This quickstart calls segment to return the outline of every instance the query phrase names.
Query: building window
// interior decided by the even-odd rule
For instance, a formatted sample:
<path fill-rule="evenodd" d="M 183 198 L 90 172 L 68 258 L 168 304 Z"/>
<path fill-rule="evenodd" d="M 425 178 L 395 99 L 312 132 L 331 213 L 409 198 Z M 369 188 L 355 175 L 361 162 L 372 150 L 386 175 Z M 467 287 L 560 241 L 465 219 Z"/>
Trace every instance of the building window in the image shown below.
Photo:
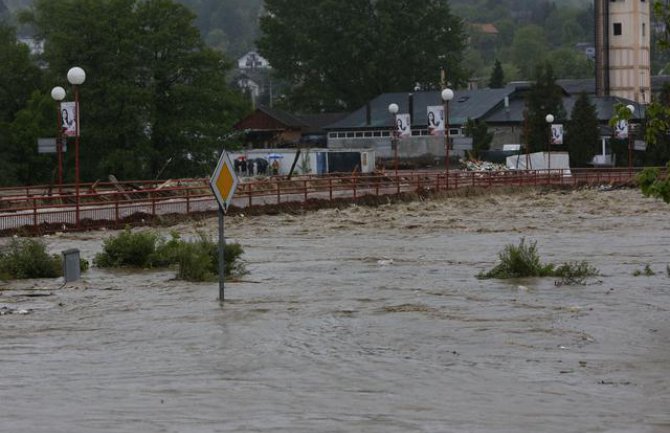
<path fill-rule="evenodd" d="M 613 26 L 613 34 L 616 36 L 622 35 L 622 23 L 614 23 Z"/>
<path fill-rule="evenodd" d="M 645 37 L 646 37 L 646 23 L 642 23 L 642 36 Z"/>

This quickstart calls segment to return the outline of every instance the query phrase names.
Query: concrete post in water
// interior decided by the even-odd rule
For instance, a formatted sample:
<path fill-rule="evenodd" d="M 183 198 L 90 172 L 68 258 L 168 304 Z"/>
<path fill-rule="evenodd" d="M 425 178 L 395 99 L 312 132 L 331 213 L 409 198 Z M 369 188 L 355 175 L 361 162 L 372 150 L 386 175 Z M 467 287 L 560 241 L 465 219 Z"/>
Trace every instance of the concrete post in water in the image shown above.
<path fill-rule="evenodd" d="M 69 249 L 62 252 L 63 256 L 63 273 L 65 282 L 71 282 L 79 280 L 81 271 L 80 266 L 80 251 L 77 249 Z"/>

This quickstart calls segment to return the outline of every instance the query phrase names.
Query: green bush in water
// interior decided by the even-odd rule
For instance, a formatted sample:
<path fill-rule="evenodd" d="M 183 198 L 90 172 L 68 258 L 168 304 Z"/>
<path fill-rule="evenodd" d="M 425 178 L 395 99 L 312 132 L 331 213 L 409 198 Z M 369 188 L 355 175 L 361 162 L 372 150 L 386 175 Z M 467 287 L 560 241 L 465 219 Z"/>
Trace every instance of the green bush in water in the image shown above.
<path fill-rule="evenodd" d="M 518 246 L 510 244 L 499 254 L 500 263 L 487 273 L 480 273 L 477 277 L 481 279 L 488 279 L 492 278 L 505 279 L 528 277 L 542 277 L 549 276 L 560 277 L 559 285 L 568 284 L 584 284 L 584 278 L 599 275 L 599 271 L 594 267 L 584 261 L 580 262 L 567 262 L 557 267 L 553 264 L 542 264 L 537 250 L 536 241 L 526 245 L 525 239 L 522 238 Z"/>
<path fill-rule="evenodd" d="M 136 267 L 140 268 L 153 267 L 153 261 L 156 251 L 157 243 L 160 237 L 156 232 L 146 231 L 132 233 L 129 227 L 127 228 L 117 236 L 106 239 L 103 244 L 103 251 L 95 255 L 94 262 L 95 265 L 102 268 L 113 267 Z"/>
<path fill-rule="evenodd" d="M 592 277 L 600 275 L 599 270 L 585 261 L 580 262 L 567 262 L 554 269 L 553 276 L 560 277 L 561 279 L 558 285 L 584 284 L 587 277 Z"/>
<path fill-rule="evenodd" d="M 177 258 L 178 269 L 177 278 L 189 281 L 214 281 L 218 279 L 218 243 L 213 241 L 203 233 L 199 233 L 199 239 L 189 242 L 182 241 L 178 249 Z M 242 247 L 237 243 L 226 243 L 224 250 L 225 263 L 224 266 L 224 277 L 228 277 L 245 273 L 244 266 L 239 260 L 240 256 L 244 253 Z"/>
<path fill-rule="evenodd" d="M 33 239 L 12 239 L 7 246 L 0 251 L 0 278 L 5 279 L 53 278 L 62 276 L 62 256 L 55 254 L 50 256 L 46 251 L 46 246 L 42 241 Z"/>
<path fill-rule="evenodd" d="M 653 276 L 657 274 L 651 269 L 650 264 L 646 264 L 643 270 L 637 270 L 633 272 L 633 276 Z"/>
<path fill-rule="evenodd" d="M 484 279 L 495 278 L 504 279 L 539 276 L 547 276 L 552 275 L 553 265 L 545 265 L 541 263 L 539 256 L 537 252 L 536 241 L 526 245 L 524 237 L 522 238 L 518 247 L 509 243 L 499 255 L 500 263 L 488 272 L 479 274 L 477 278 Z"/>
<path fill-rule="evenodd" d="M 172 232 L 169 241 L 156 233 L 147 231 L 134 233 L 127 229 L 115 237 L 104 240 L 103 251 L 95 256 L 94 263 L 100 267 L 118 267 L 129 266 L 147 268 L 165 267 L 177 264 L 177 273 L 176 278 L 191 281 L 215 281 L 218 277 L 218 244 L 210 239 L 206 234 L 199 232 L 197 240 L 185 241 L 181 239 L 178 233 Z M 224 276 L 228 277 L 234 274 L 241 274 L 245 272 L 243 264 L 239 260 L 244 251 L 238 243 L 232 243 L 225 246 L 225 261 Z"/>

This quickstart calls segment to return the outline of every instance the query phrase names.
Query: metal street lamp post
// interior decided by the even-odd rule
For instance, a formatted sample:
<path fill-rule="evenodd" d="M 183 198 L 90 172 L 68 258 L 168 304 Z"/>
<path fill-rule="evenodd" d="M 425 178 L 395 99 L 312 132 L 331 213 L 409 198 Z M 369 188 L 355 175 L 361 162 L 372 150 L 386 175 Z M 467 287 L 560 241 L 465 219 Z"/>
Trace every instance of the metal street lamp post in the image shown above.
<path fill-rule="evenodd" d="M 62 185 L 63 181 L 62 174 L 62 120 L 61 115 L 60 102 L 65 98 L 66 92 L 64 88 L 59 86 L 55 86 L 51 91 L 51 96 L 53 100 L 57 102 L 57 127 L 56 146 L 58 162 L 58 176 L 59 194 L 62 194 Z"/>
<path fill-rule="evenodd" d="M 449 88 L 444 88 L 441 93 L 441 97 L 443 101 L 443 107 L 445 119 L 445 162 L 446 184 L 447 191 L 449 187 L 449 163 L 450 137 L 449 114 L 449 103 L 454 97 L 454 92 Z"/>
<path fill-rule="evenodd" d="M 630 120 L 629 119 L 627 129 L 628 127 L 628 167 L 629 173 L 631 172 L 632 168 L 632 128 Z M 626 106 L 626 107 L 630 113 L 630 116 L 632 120 L 633 113 L 634 115 L 635 107 L 631 104 Z"/>
<path fill-rule="evenodd" d="M 394 152 L 395 175 L 397 179 L 398 171 L 398 143 L 397 134 L 396 115 L 399 111 L 399 107 L 396 103 L 392 103 L 388 106 L 388 110 L 392 118 L 390 134 L 392 149 Z"/>
<path fill-rule="evenodd" d="M 549 126 L 549 132 L 547 144 L 548 162 L 548 174 L 550 180 L 551 172 L 551 147 L 552 135 L 551 126 L 555 119 L 553 115 L 551 114 L 547 114 L 545 118 L 545 120 Z"/>
<path fill-rule="evenodd" d="M 76 199 L 76 225 L 79 226 L 80 220 L 80 178 L 79 155 L 80 127 L 79 91 L 78 87 L 85 82 L 86 74 L 84 70 L 80 67 L 72 67 L 67 74 L 67 78 L 73 89 L 75 101 L 76 117 L 75 154 L 75 177 Z"/>

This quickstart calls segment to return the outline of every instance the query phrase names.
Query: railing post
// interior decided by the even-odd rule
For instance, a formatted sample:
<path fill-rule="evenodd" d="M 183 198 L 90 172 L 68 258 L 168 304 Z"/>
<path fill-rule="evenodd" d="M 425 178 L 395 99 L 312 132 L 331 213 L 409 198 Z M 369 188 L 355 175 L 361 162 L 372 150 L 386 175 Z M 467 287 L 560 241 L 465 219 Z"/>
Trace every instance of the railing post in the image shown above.
<path fill-rule="evenodd" d="M 378 198 L 379 194 L 379 186 L 380 180 L 379 176 L 375 176 L 375 189 L 376 195 Z"/>
<path fill-rule="evenodd" d="M 245 188 L 248 195 L 248 205 L 251 209 L 252 205 L 252 192 L 253 190 L 250 186 L 249 188 Z"/>
<path fill-rule="evenodd" d="M 75 215 L 77 216 L 75 217 L 76 223 L 76 227 L 79 228 L 80 226 L 80 192 L 78 189 L 76 192 Z"/>
<path fill-rule="evenodd" d="M 155 194 L 152 192 L 149 193 L 151 199 L 152 207 L 152 216 L 155 217 L 156 215 L 156 201 Z"/>
<path fill-rule="evenodd" d="M 328 180 L 329 184 L 329 199 L 332 203 L 333 199 L 333 190 L 332 177 L 329 176 Z"/>
<path fill-rule="evenodd" d="M 34 196 L 32 200 L 33 202 L 33 224 L 35 233 L 37 233 L 38 227 L 37 208 L 37 200 Z"/>
<path fill-rule="evenodd" d="M 188 185 L 186 188 L 186 211 L 187 215 L 190 215 L 190 188 Z"/>
<path fill-rule="evenodd" d="M 354 201 L 355 201 L 359 198 L 356 195 L 356 176 L 354 176 L 354 181 L 352 185 L 353 185 L 354 189 Z"/>
<path fill-rule="evenodd" d="M 120 223 L 119 203 L 119 201 L 118 194 L 115 198 L 115 223 L 117 227 Z"/>
<path fill-rule="evenodd" d="M 280 204 L 281 202 L 281 193 L 279 180 L 278 179 L 276 184 L 277 186 L 277 204 Z"/>
<path fill-rule="evenodd" d="M 304 193 L 304 201 L 307 202 L 308 198 L 307 180 L 305 180 L 303 181 Z"/>
<path fill-rule="evenodd" d="M 397 192 L 396 192 L 399 197 L 401 191 L 400 190 L 400 176 L 396 174 L 396 182 Z"/>
<path fill-rule="evenodd" d="M 436 192 L 439 192 L 440 190 L 440 175 L 438 172 L 436 175 Z"/>
<path fill-rule="evenodd" d="M 454 173 L 454 189 L 458 189 L 458 173 Z"/>

